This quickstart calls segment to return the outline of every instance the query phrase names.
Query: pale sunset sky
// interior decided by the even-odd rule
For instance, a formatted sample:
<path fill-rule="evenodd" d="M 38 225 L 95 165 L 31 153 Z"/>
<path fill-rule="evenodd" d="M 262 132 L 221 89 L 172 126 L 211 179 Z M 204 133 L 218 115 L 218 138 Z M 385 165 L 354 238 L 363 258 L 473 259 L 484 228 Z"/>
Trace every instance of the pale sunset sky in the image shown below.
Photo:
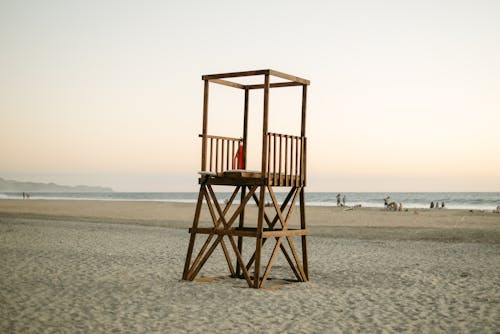
<path fill-rule="evenodd" d="M 70 1 L 13 1 L 0 0 L 0 177 L 14 180 L 109 186 L 116 191 L 196 191 L 200 160 L 203 90 L 201 75 L 269 68 L 312 80 L 309 88 L 307 122 L 309 191 L 500 191 L 500 0 L 454 0 L 254 1 Z M 209 134 L 241 136 L 243 91 L 211 84 Z M 300 91 L 297 87 L 270 90 L 270 130 L 299 135 Z M 260 138 L 262 93 L 251 92 L 250 139 Z"/>

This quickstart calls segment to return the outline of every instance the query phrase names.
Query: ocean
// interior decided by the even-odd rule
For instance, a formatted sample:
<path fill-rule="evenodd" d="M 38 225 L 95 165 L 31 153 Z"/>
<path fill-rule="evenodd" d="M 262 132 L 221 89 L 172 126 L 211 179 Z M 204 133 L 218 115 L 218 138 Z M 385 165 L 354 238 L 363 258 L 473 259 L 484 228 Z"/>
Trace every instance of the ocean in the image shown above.
<path fill-rule="evenodd" d="M 390 200 L 403 204 L 405 208 L 429 208 L 431 202 L 444 202 L 446 208 L 454 209 L 493 210 L 500 204 L 500 192 L 386 192 L 348 192 L 340 194 L 345 197 L 347 206 L 361 205 L 363 207 L 384 207 L 384 197 L 390 196 Z M 29 194 L 31 199 L 91 200 L 103 200 L 118 201 L 122 200 L 133 201 L 152 201 L 196 203 L 198 192 L 114 192 L 86 193 L 60 193 L 38 192 Z M 336 206 L 336 192 L 306 192 L 306 204 L 317 206 Z M 22 199 L 22 193 L 0 193 L 0 199 Z M 227 192 L 218 192 L 218 198 L 222 201 L 229 198 L 231 194 Z M 287 194 L 276 192 L 277 197 L 281 202 Z"/>

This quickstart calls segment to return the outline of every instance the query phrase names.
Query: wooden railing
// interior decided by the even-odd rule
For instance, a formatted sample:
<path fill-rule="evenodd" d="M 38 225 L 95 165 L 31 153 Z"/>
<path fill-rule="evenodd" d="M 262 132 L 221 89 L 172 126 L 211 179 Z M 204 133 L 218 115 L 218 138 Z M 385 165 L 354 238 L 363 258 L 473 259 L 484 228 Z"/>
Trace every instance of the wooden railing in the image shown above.
<path fill-rule="evenodd" d="M 206 135 L 206 143 L 205 152 L 206 160 L 205 171 L 219 174 L 225 171 L 238 168 L 238 162 L 235 158 L 240 146 L 243 142 L 242 138 L 223 137 L 223 136 Z M 203 134 L 198 136 L 203 138 Z M 243 157 L 239 157 L 239 159 L 243 159 Z"/>
<path fill-rule="evenodd" d="M 267 169 L 268 181 L 270 185 L 281 186 L 301 186 L 305 185 L 305 161 L 306 137 L 288 135 L 273 133 L 267 133 L 268 146 L 267 159 Z"/>

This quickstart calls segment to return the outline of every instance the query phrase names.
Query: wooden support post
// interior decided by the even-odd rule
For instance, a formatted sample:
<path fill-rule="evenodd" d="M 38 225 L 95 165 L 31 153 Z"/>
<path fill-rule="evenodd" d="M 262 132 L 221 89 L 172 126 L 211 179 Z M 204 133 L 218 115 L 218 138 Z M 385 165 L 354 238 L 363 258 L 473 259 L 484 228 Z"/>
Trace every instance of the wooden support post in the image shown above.
<path fill-rule="evenodd" d="M 303 269 L 304 269 L 305 276 L 307 280 L 309 279 L 308 266 L 307 240 L 306 235 L 302 235 L 301 237 L 302 251 Z M 306 229 L 305 203 L 305 194 L 303 186 L 300 190 L 300 217 L 301 229 Z"/>
<path fill-rule="evenodd" d="M 206 163 L 207 139 L 208 115 L 208 110 L 209 88 L 209 81 L 205 79 L 204 84 L 204 91 L 203 110 L 202 139 L 202 148 L 201 169 L 202 171 L 206 171 Z"/>
<path fill-rule="evenodd" d="M 243 130 L 243 169 L 246 169 L 247 161 L 247 153 L 248 133 L 248 119 L 249 99 L 249 90 L 245 89 L 244 111 Z"/>
<path fill-rule="evenodd" d="M 306 150 L 306 138 L 305 140 L 306 132 L 306 115 L 307 93 L 307 85 L 303 85 L 302 100 L 302 104 L 301 127 L 301 137 L 303 137 L 303 141 L 302 144 L 303 148 L 301 156 L 302 167 L 301 170 L 302 181 L 303 183 L 301 185 L 303 188 L 306 184 L 306 155 L 307 157 Z"/>
<path fill-rule="evenodd" d="M 306 116 L 307 94 L 307 85 L 303 85 L 302 100 L 301 132 L 301 136 L 303 137 L 303 147 L 301 160 L 302 158 L 302 164 L 303 164 L 301 173 L 303 173 L 301 186 L 300 193 L 300 220 L 302 229 L 306 229 L 305 201 L 305 195 L 304 188 L 306 184 L 307 177 L 307 166 L 306 162 L 307 152 L 306 129 Z M 309 278 L 308 267 L 307 238 L 304 234 L 301 238 L 302 248 L 302 253 L 303 267 L 306 280 L 310 279 Z"/>
<path fill-rule="evenodd" d="M 266 186 L 262 185 L 260 188 L 260 198 L 257 228 L 256 249 L 256 253 L 254 269 L 254 288 L 259 288 L 261 254 L 263 225 L 264 217 L 264 210 Z M 261 172 L 262 178 L 266 177 L 265 173 L 267 164 L 267 144 L 268 122 L 268 116 L 270 80 L 269 74 L 265 74 L 264 85 L 263 117 L 262 140 L 262 149 Z"/>
<path fill-rule="evenodd" d="M 188 273 L 195 241 L 196 235 L 196 233 L 191 233 L 190 240 L 187 253 L 185 264 L 183 272 L 183 279 L 186 280 L 188 279 Z M 193 228 L 197 228 L 201 210 L 201 208 L 203 200 L 203 191 L 204 185 L 203 183 L 200 187 L 200 188 L 195 214 L 193 222 Z"/>
<path fill-rule="evenodd" d="M 243 169 L 246 169 L 247 161 L 247 156 L 246 151 L 247 153 L 248 131 L 248 118 L 249 96 L 249 90 L 245 88 L 244 101 L 244 109 L 243 132 L 243 136 L 242 140 L 243 144 Z M 237 241 L 238 245 L 238 249 L 241 255 L 243 254 L 243 237 L 239 235 Z M 245 210 L 243 209 L 240 214 L 239 221 L 239 228 L 244 228 L 244 220 Z M 237 262 L 236 267 L 236 276 L 240 277 L 241 271 L 240 264 L 241 263 Z M 241 203 L 245 197 L 246 193 L 246 186 L 243 186 L 241 192 Z"/>

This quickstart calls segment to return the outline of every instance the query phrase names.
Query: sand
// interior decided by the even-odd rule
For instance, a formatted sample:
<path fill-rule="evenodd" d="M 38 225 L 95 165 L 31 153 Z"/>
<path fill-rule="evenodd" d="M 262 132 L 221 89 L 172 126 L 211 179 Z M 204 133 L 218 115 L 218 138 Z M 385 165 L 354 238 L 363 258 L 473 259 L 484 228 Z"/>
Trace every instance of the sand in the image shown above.
<path fill-rule="evenodd" d="M 462 210 L 411 210 L 407 212 L 387 212 L 380 209 L 358 209 L 344 212 L 341 208 L 307 207 L 307 215 L 311 230 L 309 241 L 311 282 L 289 284 L 273 290 L 248 289 L 244 280 L 225 278 L 204 283 L 180 281 L 188 240 L 187 228 L 191 223 L 194 209 L 192 204 L 152 202 L 64 201 L 0 200 L 0 332 L 166 332 L 170 333 L 261 332 L 271 333 L 360 332 L 469 332 L 494 333 L 500 330 L 500 215 Z M 222 253 L 218 249 L 200 273 L 204 276 L 225 275 L 227 270 Z M 281 255 L 270 273 L 272 278 L 290 278 L 294 277 Z"/>

